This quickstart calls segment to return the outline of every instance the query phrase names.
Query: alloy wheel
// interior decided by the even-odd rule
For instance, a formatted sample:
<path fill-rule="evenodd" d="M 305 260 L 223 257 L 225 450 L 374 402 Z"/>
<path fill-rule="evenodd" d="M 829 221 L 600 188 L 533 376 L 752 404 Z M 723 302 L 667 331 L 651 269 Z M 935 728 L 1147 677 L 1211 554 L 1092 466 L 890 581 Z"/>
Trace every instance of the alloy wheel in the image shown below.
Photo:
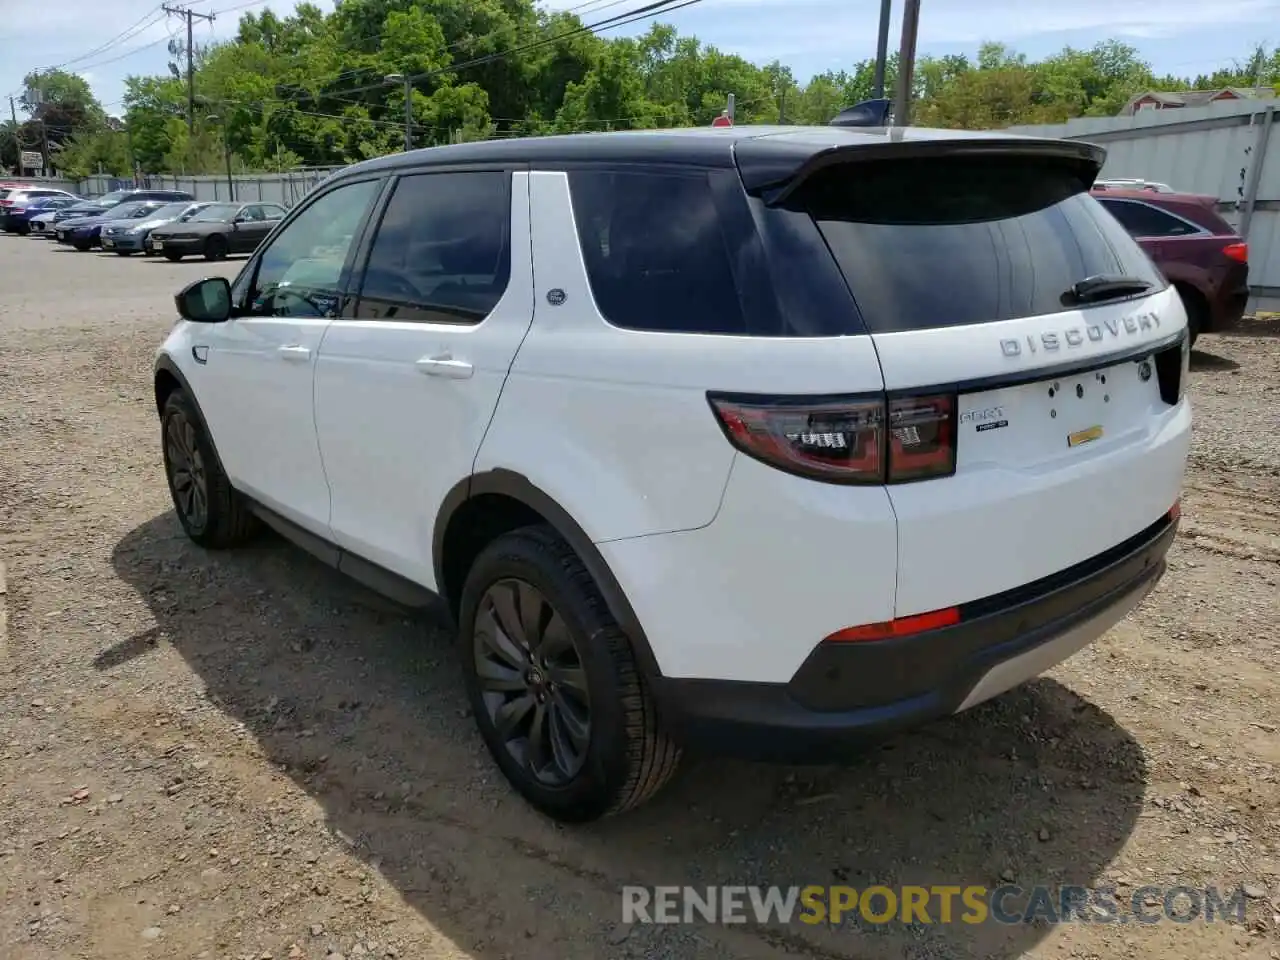
<path fill-rule="evenodd" d="M 165 447 L 173 491 L 177 505 L 190 527 L 202 529 L 207 522 L 208 508 L 207 478 L 204 461 L 197 443 L 195 427 L 183 413 L 173 413 L 167 418 L 165 432 Z"/>
<path fill-rule="evenodd" d="M 523 580 L 508 578 L 493 583 L 482 596 L 476 614 L 472 640 L 474 663 L 481 696 L 489 719 L 509 755 L 540 783 L 552 787 L 567 785 L 581 771 L 586 759 L 591 733 L 590 701 L 585 670 L 569 627 L 542 592 Z"/>

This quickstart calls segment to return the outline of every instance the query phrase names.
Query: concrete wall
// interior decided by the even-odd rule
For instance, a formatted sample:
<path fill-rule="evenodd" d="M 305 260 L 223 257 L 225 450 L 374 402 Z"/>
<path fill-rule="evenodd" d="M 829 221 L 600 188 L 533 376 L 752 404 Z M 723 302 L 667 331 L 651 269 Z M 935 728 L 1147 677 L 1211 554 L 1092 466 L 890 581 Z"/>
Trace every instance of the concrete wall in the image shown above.
<path fill-rule="evenodd" d="M 1280 133 L 1276 115 L 1280 100 L 1220 102 L 1203 107 L 1141 112 L 1129 117 L 1081 118 L 1064 124 L 1012 127 L 1010 132 L 1084 140 L 1105 145 L 1109 153 L 1102 177 L 1134 177 L 1167 183 L 1175 189 L 1216 196 L 1223 216 L 1245 234 L 1250 248 L 1250 284 L 1255 293 L 1251 310 L 1280 311 Z"/>

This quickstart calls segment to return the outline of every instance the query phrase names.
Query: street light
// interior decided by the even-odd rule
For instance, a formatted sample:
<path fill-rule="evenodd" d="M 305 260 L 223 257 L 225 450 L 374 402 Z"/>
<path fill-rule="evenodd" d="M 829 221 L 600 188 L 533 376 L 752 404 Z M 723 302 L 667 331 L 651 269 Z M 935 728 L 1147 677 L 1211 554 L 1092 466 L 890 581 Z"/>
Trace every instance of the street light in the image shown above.
<path fill-rule="evenodd" d="M 236 195 L 234 181 L 232 174 L 231 155 L 226 128 L 219 115 L 213 114 L 205 116 L 206 122 L 222 126 L 222 136 L 230 200 L 235 203 Z"/>
<path fill-rule="evenodd" d="M 385 76 L 384 81 L 389 84 L 402 82 L 404 87 L 405 110 L 404 127 L 404 150 L 407 152 L 413 149 L 412 138 L 412 81 L 409 76 L 398 73 L 393 73 Z"/>

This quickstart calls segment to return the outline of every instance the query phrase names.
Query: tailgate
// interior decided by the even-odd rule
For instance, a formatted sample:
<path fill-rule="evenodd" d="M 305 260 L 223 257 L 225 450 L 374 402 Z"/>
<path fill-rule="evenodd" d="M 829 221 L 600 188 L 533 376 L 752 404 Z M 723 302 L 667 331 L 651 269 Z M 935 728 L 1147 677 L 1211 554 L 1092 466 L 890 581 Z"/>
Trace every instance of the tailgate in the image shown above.
<path fill-rule="evenodd" d="M 928 409 L 950 411 L 952 422 L 938 434 L 891 426 L 891 447 L 905 452 L 954 439 L 954 472 L 887 486 L 897 518 L 899 559 L 895 615 L 901 617 L 999 594 L 1090 559 L 1148 527 L 1169 510 L 1179 496 L 1189 436 L 1189 408 L 1182 398 L 1186 377 L 1186 317 L 1180 299 L 1130 236 L 1087 192 L 1092 178 L 1075 158 L 1030 157 L 1024 153 L 1002 156 L 897 158 L 893 161 L 837 165 L 813 176 L 786 201 L 804 206 L 814 218 L 847 281 L 878 352 L 888 397 L 924 397 Z"/>

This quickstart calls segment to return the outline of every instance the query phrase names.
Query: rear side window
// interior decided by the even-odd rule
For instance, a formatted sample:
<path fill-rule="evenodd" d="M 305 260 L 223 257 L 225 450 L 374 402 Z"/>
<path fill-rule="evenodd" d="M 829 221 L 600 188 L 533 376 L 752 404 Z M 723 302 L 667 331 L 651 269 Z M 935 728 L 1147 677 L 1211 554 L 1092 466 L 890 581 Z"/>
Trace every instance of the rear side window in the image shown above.
<path fill-rule="evenodd" d="M 902 160 L 837 165 L 812 176 L 785 204 L 804 211 L 814 219 L 848 284 L 867 328 L 874 334 L 967 325 L 1077 309 L 1065 295 L 1077 281 L 1100 274 L 1138 277 L 1150 283 L 1153 292 L 1165 286 L 1162 276 L 1125 230 L 1093 200 L 1077 175 L 1054 162 L 988 158 Z"/>
<path fill-rule="evenodd" d="M 1118 220 L 1130 234 L 1136 237 L 1170 237 L 1183 236 L 1199 232 L 1199 228 L 1149 204 L 1138 201 L 1104 198 L 1097 198 L 1100 205 Z"/>
<path fill-rule="evenodd" d="M 378 228 L 365 269 L 357 314 L 359 318 L 441 323 L 479 323 L 494 309 L 507 287 L 510 274 L 510 175 L 502 170 L 411 175 L 399 179 Z"/>
<path fill-rule="evenodd" d="M 599 310 L 612 325 L 628 329 L 667 332 L 740 335 L 748 332 L 711 183 L 706 172 L 625 172 L 581 170 L 569 174 L 574 215 L 592 292 Z"/>

